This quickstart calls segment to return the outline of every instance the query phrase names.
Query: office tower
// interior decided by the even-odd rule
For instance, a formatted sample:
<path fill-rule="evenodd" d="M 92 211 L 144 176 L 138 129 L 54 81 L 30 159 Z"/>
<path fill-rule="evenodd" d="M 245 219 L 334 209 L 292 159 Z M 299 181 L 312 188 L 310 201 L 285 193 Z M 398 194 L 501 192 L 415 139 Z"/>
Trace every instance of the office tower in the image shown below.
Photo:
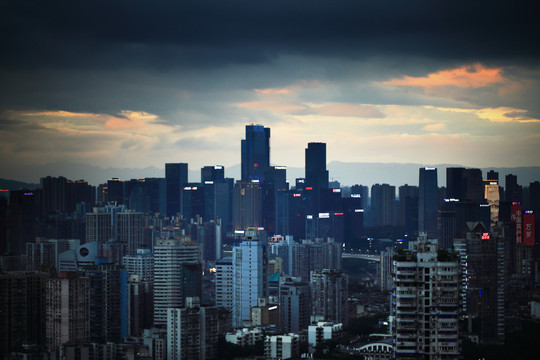
<path fill-rule="evenodd" d="M 508 174 L 505 178 L 505 201 L 510 202 L 522 202 L 522 186 L 517 184 L 517 176 L 512 174 Z"/>
<path fill-rule="evenodd" d="M 486 226 L 479 222 L 467 222 L 467 231 L 464 237 L 454 240 L 454 247 L 460 256 L 462 285 L 463 311 L 470 319 L 475 319 L 479 324 L 479 334 L 480 343 L 503 343 L 505 335 L 505 281 L 507 272 L 508 254 L 503 233 L 489 232 Z"/>
<path fill-rule="evenodd" d="M 351 197 L 342 199 L 344 218 L 344 231 L 343 235 L 344 241 L 349 245 L 355 246 L 359 244 L 364 233 L 364 209 L 362 206 L 362 197 L 356 197 L 356 195 L 361 196 L 360 194 L 351 193 Z"/>
<path fill-rule="evenodd" d="M 392 290 L 393 282 L 392 271 L 392 267 L 393 257 L 395 254 L 394 248 L 390 247 L 380 253 L 379 273 L 380 275 L 380 291 L 388 291 Z"/>
<path fill-rule="evenodd" d="M 495 226 L 499 219 L 500 190 L 497 180 L 490 180 L 488 179 L 485 183 L 485 192 L 484 197 L 488 204 L 490 209 L 490 225 L 491 227 Z"/>
<path fill-rule="evenodd" d="M 396 197 L 395 190 L 395 186 L 391 186 L 387 184 L 374 184 L 371 188 L 371 210 L 372 216 L 375 221 L 373 223 L 374 226 L 391 226 L 395 225 L 395 221 L 394 217 Z"/>
<path fill-rule="evenodd" d="M 215 303 L 217 307 L 223 307 L 231 311 L 233 307 L 233 265 L 232 258 L 224 258 L 216 261 L 216 278 L 215 282 L 216 292 L 216 296 Z"/>
<path fill-rule="evenodd" d="M 267 335 L 265 338 L 265 347 L 264 349 L 265 359 L 271 360 L 288 359 L 295 359 L 299 358 L 300 354 L 299 346 L 300 342 L 300 336 L 297 334 L 291 332 L 291 333 L 280 335 Z"/>
<path fill-rule="evenodd" d="M 308 143 L 308 146 L 305 150 L 305 186 L 308 187 L 310 186 L 317 190 L 328 188 L 329 178 L 329 174 L 326 166 L 326 143 Z"/>
<path fill-rule="evenodd" d="M 438 199 L 437 168 L 419 168 L 418 210 L 418 228 L 420 232 L 426 232 L 428 237 L 437 237 L 438 233 L 437 225 L 438 207 Z"/>
<path fill-rule="evenodd" d="M 84 277 L 77 277 L 77 273 L 71 272 L 69 273 L 63 273 L 57 278 L 49 278 L 46 282 L 46 345 L 48 350 L 52 351 L 57 350 L 61 345 L 69 342 L 73 344 L 82 344 L 90 342 L 90 314 L 89 293 L 90 295 L 89 279 Z"/>
<path fill-rule="evenodd" d="M 128 204 L 129 209 L 139 212 L 154 214 L 159 213 L 165 214 L 166 210 L 165 209 L 166 206 L 165 201 L 166 182 L 165 178 L 147 178 L 129 182 L 129 192 L 124 194 L 126 204 Z"/>
<path fill-rule="evenodd" d="M 290 214 L 289 212 L 290 202 L 289 204 L 290 193 L 288 190 L 278 189 L 277 188 L 275 196 L 276 196 L 275 202 L 276 206 L 275 211 L 275 234 L 290 234 L 289 218 Z"/>
<path fill-rule="evenodd" d="M 29 344 L 35 344 L 41 347 L 45 346 L 45 286 L 47 274 L 43 273 L 34 273 L 9 272 L 0 274 L 0 359 L 8 355 L 13 351 L 18 351 L 23 350 L 23 346 Z"/>
<path fill-rule="evenodd" d="M 248 182 L 254 180 L 258 181 L 262 183 L 264 180 L 264 169 L 270 165 L 270 128 L 266 128 L 261 125 L 246 125 L 245 132 L 245 139 L 241 140 L 241 180 Z"/>
<path fill-rule="evenodd" d="M 151 328 L 153 323 L 153 318 L 151 315 L 153 312 L 153 284 L 151 280 L 145 279 L 140 275 L 129 275 L 127 283 L 127 332 L 128 336 L 138 336 L 142 334 L 143 330 Z"/>
<path fill-rule="evenodd" d="M 311 313 L 310 308 L 311 304 L 310 291 L 310 287 L 308 281 L 303 281 L 299 278 L 287 277 L 280 281 L 279 295 L 280 303 L 280 325 L 283 331 L 298 333 L 307 328 L 310 323 L 310 317 Z"/>
<path fill-rule="evenodd" d="M 320 191 L 329 188 L 329 175 L 326 162 L 326 143 L 308 143 L 308 146 L 305 150 L 305 189 L 310 191 L 311 197 L 313 202 L 310 210 L 312 214 L 318 213 L 321 208 L 321 199 Z"/>
<path fill-rule="evenodd" d="M 246 231 L 245 238 L 241 243 L 233 247 L 233 310 L 232 314 L 234 327 L 239 327 L 243 326 L 243 322 L 250 320 L 250 311 L 251 307 L 256 305 L 259 298 L 268 296 L 268 259 L 264 238 L 259 238 L 254 230 Z"/>
<path fill-rule="evenodd" d="M 203 183 L 203 185 L 206 181 L 219 182 L 223 182 L 224 180 L 224 166 L 220 165 L 216 165 L 212 166 L 205 166 L 201 168 L 201 183 Z"/>
<path fill-rule="evenodd" d="M 204 216 L 205 212 L 204 205 L 205 207 L 205 194 L 204 187 L 199 183 L 185 183 L 182 188 L 181 195 L 182 210 L 181 212 L 182 216 L 185 220 L 189 222 L 194 219 L 198 216 L 200 217 Z"/>
<path fill-rule="evenodd" d="M 310 285 L 311 283 L 312 319 L 337 322 L 348 325 L 348 275 L 341 270 L 327 269 L 317 270 L 311 272 Z"/>
<path fill-rule="evenodd" d="M 465 168 L 459 167 L 448 167 L 446 170 L 446 180 L 447 194 L 447 198 L 451 199 L 455 199 L 466 200 L 466 189 L 464 177 Z"/>
<path fill-rule="evenodd" d="M 217 358 L 218 328 L 218 317 L 217 308 L 213 307 L 204 307 L 200 305 L 200 301 L 198 297 L 187 297 L 185 307 L 181 308 L 171 308 L 167 309 L 167 350 L 169 359 L 186 360 L 201 360 Z"/>
<path fill-rule="evenodd" d="M 481 201 L 484 197 L 484 189 L 483 184 L 482 173 L 481 169 L 472 168 L 468 169 L 465 169 L 463 174 L 466 188 L 466 199 L 474 201 Z"/>
<path fill-rule="evenodd" d="M 197 243 L 193 242 L 189 236 L 185 236 L 175 239 L 157 239 L 154 248 L 154 326 L 165 326 L 167 322 L 167 308 L 174 307 L 183 307 L 185 302 L 186 297 L 195 296 L 201 296 L 202 290 L 202 277 L 201 252 L 200 247 Z"/>
<path fill-rule="evenodd" d="M 127 334 L 127 271 L 122 267 L 115 264 L 107 263 L 98 263 L 95 265 L 85 266 L 79 269 L 79 276 L 89 278 L 90 337 L 90 342 L 120 342 Z"/>
<path fill-rule="evenodd" d="M 269 166 L 264 171 L 264 183 L 262 184 L 263 200 L 263 226 L 269 235 L 277 234 L 276 229 L 276 225 L 277 195 L 278 191 L 288 191 L 288 185 L 286 181 L 286 167 L 282 166 Z"/>
<path fill-rule="evenodd" d="M 418 187 L 405 184 L 405 185 L 399 187 L 398 191 L 399 195 L 399 225 L 404 226 L 407 233 L 415 233 L 418 229 L 419 200 Z"/>
<path fill-rule="evenodd" d="M 438 256 L 438 249 L 437 240 L 428 239 L 426 233 L 420 233 L 418 241 L 412 244 L 412 251 L 400 254 L 394 263 L 394 284 L 392 296 L 392 313 L 395 325 L 394 342 L 395 358 L 408 359 L 428 358 L 433 359 L 458 359 L 460 354 L 459 335 L 459 304 L 460 294 L 459 263 L 457 257 L 447 253 Z"/>
<path fill-rule="evenodd" d="M 76 204 L 84 202 L 91 206 L 95 205 L 95 187 L 91 186 L 84 180 L 73 181 L 69 180 L 64 177 L 54 177 L 48 176 L 40 179 L 42 191 L 42 214 L 46 216 L 51 213 L 74 212 Z"/>
<path fill-rule="evenodd" d="M 175 216 L 182 211 L 181 206 L 181 190 L 184 184 L 188 182 L 188 163 L 166 163 L 165 166 L 166 190 L 166 211 L 167 216 Z"/>
<path fill-rule="evenodd" d="M 262 200 L 262 188 L 260 183 L 255 182 L 237 181 L 234 188 L 233 205 L 233 214 L 234 230 L 244 230 L 250 227 L 263 227 L 263 218 L 262 209 L 263 205 Z"/>
<path fill-rule="evenodd" d="M 326 212 L 313 215 L 306 215 L 306 230 L 305 239 L 315 241 L 319 239 L 332 239 L 337 242 L 342 244 L 344 240 L 344 213 L 340 211 L 341 212 Z"/>
<path fill-rule="evenodd" d="M 529 183 L 529 210 L 532 210 L 534 213 L 539 214 L 540 212 L 540 184 L 539 180 L 534 182 Z"/>
<path fill-rule="evenodd" d="M 107 201 L 115 205 L 120 205 L 124 204 L 123 199 L 124 201 L 123 190 L 123 183 L 120 179 L 116 178 L 112 178 L 107 181 L 107 185 L 108 191 Z"/>
<path fill-rule="evenodd" d="M 351 197 L 356 198 L 360 197 L 361 201 L 361 208 L 366 210 L 369 206 L 369 188 L 368 186 L 360 185 L 352 185 L 350 189 L 351 193 Z"/>
<path fill-rule="evenodd" d="M 206 221 L 211 221 L 219 218 L 225 233 L 232 231 L 233 203 L 233 195 L 234 181 L 230 178 L 225 178 L 224 180 L 219 182 L 211 181 L 207 181 L 202 185 L 204 189 L 204 210 L 203 219 Z"/>

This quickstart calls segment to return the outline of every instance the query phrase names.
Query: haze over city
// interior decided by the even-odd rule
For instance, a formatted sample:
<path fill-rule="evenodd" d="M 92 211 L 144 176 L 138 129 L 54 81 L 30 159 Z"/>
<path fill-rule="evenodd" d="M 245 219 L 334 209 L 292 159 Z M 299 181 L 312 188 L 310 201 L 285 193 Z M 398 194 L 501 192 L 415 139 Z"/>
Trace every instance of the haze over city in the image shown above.
<path fill-rule="evenodd" d="M 307 142 L 320 141 L 328 144 L 327 161 L 450 164 L 474 167 L 539 166 L 540 110 L 538 100 L 540 81 L 538 40 L 539 28 L 532 2 L 446 2 L 294 1 L 249 2 L 243 1 L 174 1 L 54 2 L 25 1 L 4 3 L 1 18 L 3 55 L 0 60 L 0 163 L 3 178 L 12 178 L 24 168 L 61 162 L 106 167 L 162 167 L 165 162 L 189 162 L 192 169 L 218 163 L 228 167 L 239 164 L 240 142 L 245 124 L 261 124 L 271 128 L 271 164 L 303 167 L 303 152 Z"/>

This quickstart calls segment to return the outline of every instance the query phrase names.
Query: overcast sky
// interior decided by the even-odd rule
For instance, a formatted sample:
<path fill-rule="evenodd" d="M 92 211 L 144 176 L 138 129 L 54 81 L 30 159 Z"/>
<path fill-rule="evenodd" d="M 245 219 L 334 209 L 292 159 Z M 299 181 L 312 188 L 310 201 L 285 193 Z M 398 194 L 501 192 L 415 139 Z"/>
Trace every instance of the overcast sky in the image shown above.
<path fill-rule="evenodd" d="M 16 166 L 43 164 L 61 161 L 110 167 L 163 167 L 164 162 L 188 162 L 191 169 L 214 164 L 232 165 L 240 163 L 240 144 L 246 124 L 257 123 L 271 128 L 271 162 L 276 165 L 303 166 L 307 142 L 327 142 L 327 159 L 351 162 L 446 163 L 477 167 L 540 166 L 540 23 L 535 1 L 424 1 L 372 0 L 339 1 L 299 0 L 279 1 L 245 0 L 176 1 L 170 0 L 80 1 L 2 0 L 0 6 L 0 177 L 7 178 Z"/>

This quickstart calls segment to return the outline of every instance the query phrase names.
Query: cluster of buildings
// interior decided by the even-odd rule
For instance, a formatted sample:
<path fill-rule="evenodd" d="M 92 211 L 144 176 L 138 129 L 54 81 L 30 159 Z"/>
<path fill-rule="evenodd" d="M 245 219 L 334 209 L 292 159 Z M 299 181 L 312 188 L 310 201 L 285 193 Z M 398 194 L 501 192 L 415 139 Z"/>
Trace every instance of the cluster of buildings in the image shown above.
<path fill-rule="evenodd" d="M 378 358 L 458 358 L 464 336 L 478 343 L 503 343 L 505 334 L 518 329 L 522 320 L 528 316 L 540 274 L 534 212 L 540 211 L 540 183 L 536 182 L 523 190 L 514 175 L 507 175 L 505 189 L 498 185 L 498 174 L 491 171 L 485 181 L 478 169 L 447 168 L 447 188 L 439 188 L 436 168 L 419 169 L 419 186 L 402 185 L 396 198 L 395 187 L 385 184 L 368 187 L 359 185 L 345 188 L 329 181 L 325 143 L 309 143 L 305 151 L 305 176 L 291 185 L 286 180 L 286 167 L 270 166 L 270 129 L 260 125 L 248 125 L 242 145 L 242 174 L 239 180 L 226 178 L 223 165 L 202 167 L 200 182 L 188 182 L 188 163 L 165 163 L 165 177 L 124 181 L 114 178 L 96 188 L 83 181 L 73 181 L 60 177 L 43 177 L 40 188 L 1 192 L 0 206 L 0 358 L 81 359 L 218 359 L 218 339 L 244 346 L 263 343 L 266 359 L 299 358 L 303 342 L 310 344 L 312 351 L 319 342 L 340 336 L 354 314 L 348 302 L 349 275 L 343 270 L 342 255 L 346 244 L 367 242 L 370 227 L 397 226 L 413 239 L 398 250 L 392 243 L 380 253 L 379 287 L 390 294 L 389 334 L 385 340 L 348 350 L 365 356 L 377 354 Z"/>

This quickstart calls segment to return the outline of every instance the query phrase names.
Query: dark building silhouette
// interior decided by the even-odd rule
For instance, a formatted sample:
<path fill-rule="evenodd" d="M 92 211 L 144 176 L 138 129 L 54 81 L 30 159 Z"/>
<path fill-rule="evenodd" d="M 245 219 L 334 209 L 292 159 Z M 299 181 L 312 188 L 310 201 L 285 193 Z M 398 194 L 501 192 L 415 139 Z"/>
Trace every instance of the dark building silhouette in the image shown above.
<path fill-rule="evenodd" d="M 241 142 L 241 181 L 249 181 L 254 180 L 262 182 L 264 181 L 264 169 L 270 165 L 270 128 L 266 128 L 261 125 L 246 125 L 245 132 L 245 138 Z"/>
<path fill-rule="evenodd" d="M 205 166 L 201 168 L 201 182 L 204 183 L 207 181 L 218 182 L 223 182 L 224 180 L 224 166 L 220 165 L 215 165 L 213 166 Z"/>
<path fill-rule="evenodd" d="M 418 231 L 418 187 L 406 184 L 399 187 L 398 190 L 399 203 L 398 220 L 398 225 L 405 227 L 405 231 L 409 233 L 413 233 Z"/>
<path fill-rule="evenodd" d="M 429 238 L 436 238 L 438 234 L 437 229 L 438 203 L 438 199 L 437 168 L 419 168 L 418 210 L 418 228 L 420 232 L 426 232 Z"/>
<path fill-rule="evenodd" d="M 174 216 L 181 211 L 181 190 L 183 186 L 188 180 L 188 163 L 166 163 L 165 166 L 166 190 L 166 205 L 167 216 Z"/>
<path fill-rule="evenodd" d="M 204 216 L 205 212 L 204 205 L 205 207 L 205 194 L 204 187 L 199 183 L 185 183 L 182 189 L 181 194 L 182 210 L 181 214 L 184 219 L 189 222 L 191 219 L 195 219 L 197 215 L 201 217 Z"/>
<path fill-rule="evenodd" d="M 326 143 L 308 143 L 308 146 L 305 150 L 305 189 L 311 191 L 311 196 L 313 200 L 313 207 L 311 211 L 313 213 L 318 213 L 321 207 L 320 198 L 321 200 L 321 190 L 329 189 L 329 174 L 326 165 Z"/>
<path fill-rule="evenodd" d="M 388 184 L 374 184 L 371 188 L 371 211 L 373 220 L 372 225 L 375 226 L 391 226 L 395 225 L 394 213 L 395 211 L 395 186 L 391 186 Z"/>
<path fill-rule="evenodd" d="M 466 188 L 465 184 L 464 177 L 465 168 L 459 167 L 450 167 L 446 169 L 447 198 L 452 199 L 466 199 Z"/>
<path fill-rule="evenodd" d="M 517 176 L 512 174 L 508 174 L 505 178 L 505 195 L 504 199 L 508 202 L 522 202 L 522 188 L 517 182 Z"/>
<path fill-rule="evenodd" d="M 122 181 L 120 179 L 116 178 L 112 178 L 107 181 L 108 195 L 108 201 L 114 203 L 118 205 L 124 204 L 124 185 Z"/>

